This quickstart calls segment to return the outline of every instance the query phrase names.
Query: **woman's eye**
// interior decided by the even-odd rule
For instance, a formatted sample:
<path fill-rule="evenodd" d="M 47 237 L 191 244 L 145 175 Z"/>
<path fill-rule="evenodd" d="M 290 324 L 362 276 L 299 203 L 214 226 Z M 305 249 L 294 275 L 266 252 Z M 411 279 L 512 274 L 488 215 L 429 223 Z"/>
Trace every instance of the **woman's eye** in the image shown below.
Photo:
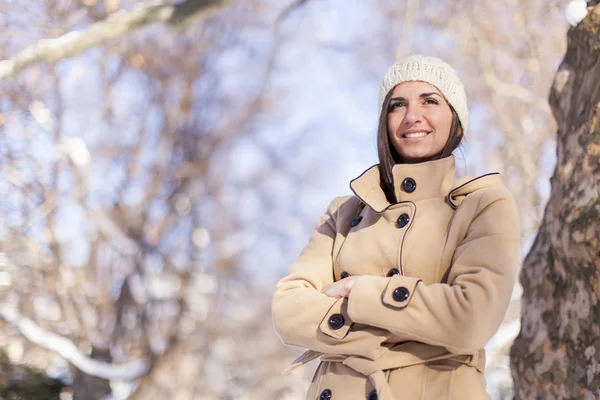
<path fill-rule="evenodd" d="M 427 104 L 438 104 L 437 100 L 430 98 L 431 99 L 426 99 L 425 102 Z"/>
<path fill-rule="evenodd" d="M 392 111 L 399 107 L 403 105 L 402 103 L 398 102 L 390 104 L 389 109 L 391 111 Z"/>

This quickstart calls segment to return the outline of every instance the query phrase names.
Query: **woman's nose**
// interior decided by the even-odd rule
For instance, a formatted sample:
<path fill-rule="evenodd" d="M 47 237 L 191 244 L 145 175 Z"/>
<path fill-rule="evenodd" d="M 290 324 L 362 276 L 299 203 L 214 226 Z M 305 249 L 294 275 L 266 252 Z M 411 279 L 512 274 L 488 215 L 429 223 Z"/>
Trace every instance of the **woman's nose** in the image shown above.
<path fill-rule="evenodd" d="M 422 113 L 420 108 L 416 106 L 407 106 L 403 122 L 408 125 L 412 125 L 417 122 L 420 122 L 422 119 Z"/>
<path fill-rule="evenodd" d="M 411 125 L 417 122 L 420 122 L 423 118 L 423 113 L 421 112 L 421 108 L 416 106 L 406 106 L 406 111 L 404 115 L 404 123 Z"/>

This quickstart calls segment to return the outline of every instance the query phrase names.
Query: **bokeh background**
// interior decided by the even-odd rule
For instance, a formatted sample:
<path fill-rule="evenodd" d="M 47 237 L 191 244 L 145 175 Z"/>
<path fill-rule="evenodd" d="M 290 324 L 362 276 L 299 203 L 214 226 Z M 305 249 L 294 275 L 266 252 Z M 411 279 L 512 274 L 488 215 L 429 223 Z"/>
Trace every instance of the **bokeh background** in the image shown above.
<path fill-rule="evenodd" d="M 7 396 L 30 387 L 33 398 L 88 399 L 303 399 L 314 362 L 283 379 L 281 370 L 302 351 L 281 345 L 271 326 L 270 303 L 274 285 L 304 246 L 316 221 L 332 197 L 350 193 L 348 182 L 376 162 L 377 95 L 381 76 L 395 59 L 414 52 L 441 57 L 456 68 L 466 86 L 470 110 L 470 130 L 464 146 L 455 155 L 460 176 L 502 171 L 518 201 L 522 224 L 522 257 L 529 249 L 550 190 L 549 178 L 555 163 L 555 124 L 547 102 L 550 86 L 566 48 L 566 0 L 405 0 L 308 0 L 292 2 L 276 0 L 214 1 L 207 13 L 197 1 L 89 0 L 1 0 L 0 5 L 0 59 L 22 58 L 24 50 L 46 54 L 42 61 L 20 68 L 0 62 L 0 373 L 0 394 Z M 488 345 L 488 389 L 493 399 L 512 399 L 507 352 L 519 329 L 520 287 L 516 287 L 504 325 Z M 127 15 L 153 9 L 138 25 L 123 27 Z M 167 20 L 159 15 L 177 9 L 179 14 Z M 37 387 L 48 397 L 35 398 Z"/>

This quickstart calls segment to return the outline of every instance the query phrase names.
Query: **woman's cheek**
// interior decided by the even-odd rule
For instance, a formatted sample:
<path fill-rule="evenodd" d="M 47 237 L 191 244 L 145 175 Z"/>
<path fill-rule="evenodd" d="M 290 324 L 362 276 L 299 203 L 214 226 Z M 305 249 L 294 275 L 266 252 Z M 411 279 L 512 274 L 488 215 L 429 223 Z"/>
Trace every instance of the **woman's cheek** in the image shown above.
<path fill-rule="evenodd" d="M 399 117 L 395 115 L 390 114 L 388 118 L 388 132 L 391 137 L 395 137 L 395 133 L 396 133 L 400 125 L 402 119 Z"/>

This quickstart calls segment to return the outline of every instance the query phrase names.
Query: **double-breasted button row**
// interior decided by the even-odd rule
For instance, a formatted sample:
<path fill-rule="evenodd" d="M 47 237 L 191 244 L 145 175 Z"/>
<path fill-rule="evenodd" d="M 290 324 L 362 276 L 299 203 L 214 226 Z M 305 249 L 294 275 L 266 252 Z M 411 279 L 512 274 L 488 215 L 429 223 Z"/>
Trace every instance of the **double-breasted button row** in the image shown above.
<path fill-rule="evenodd" d="M 406 226 L 410 221 L 410 216 L 406 213 L 402 213 L 398 218 L 396 222 L 396 224 L 398 228 L 402 228 Z M 364 216 L 360 215 L 359 215 L 351 221 L 350 226 L 353 227 L 357 226 L 362 220 Z"/>
<path fill-rule="evenodd" d="M 367 398 L 367 400 L 378 400 L 378 398 L 376 390 L 374 390 L 370 392 Z"/>
<path fill-rule="evenodd" d="M 408 298 L 410 294 L 409 290 L 405 287 L 404 286 L 400 286 L 395 289 L 392 293 L 392 298 L 396 301 L 400 302 L 404 301 Z"/>
<path fill-rule="evenodd" d="M 344 324 L 345 320 L 342 314 L 336 313 L 331 315 L 328 321 L 328 324 L 331 329 L 336 330 L 341 328 Z"/>

